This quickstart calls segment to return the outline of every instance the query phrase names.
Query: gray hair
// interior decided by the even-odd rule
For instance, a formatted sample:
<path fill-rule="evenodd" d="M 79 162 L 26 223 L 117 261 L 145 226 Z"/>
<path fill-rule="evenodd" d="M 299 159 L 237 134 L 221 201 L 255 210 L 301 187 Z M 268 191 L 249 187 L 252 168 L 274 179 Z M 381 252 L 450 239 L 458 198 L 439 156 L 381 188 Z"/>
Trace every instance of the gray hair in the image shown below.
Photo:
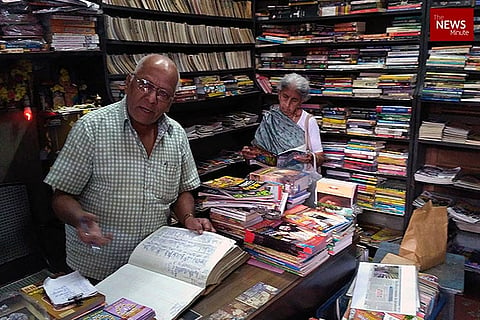
<path fill-rule="evenodd" d="M 288 88 L 296 90 L 301 96 L 303 102 L 307 101 L 310 97 L 310 87 L 308 79 L 296 73 L 291 73 L 285 75 L 280 81 L 277 86 L 277 90 L 280 92 L 284 89 Z"/>

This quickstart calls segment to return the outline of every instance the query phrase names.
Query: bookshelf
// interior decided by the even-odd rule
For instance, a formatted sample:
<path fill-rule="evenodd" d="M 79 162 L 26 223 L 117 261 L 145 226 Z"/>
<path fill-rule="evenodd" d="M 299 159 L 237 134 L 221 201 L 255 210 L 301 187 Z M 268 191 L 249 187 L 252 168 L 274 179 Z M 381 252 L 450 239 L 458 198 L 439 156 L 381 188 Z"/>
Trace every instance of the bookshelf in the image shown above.
<path fill-rule="evenodd" d="M 475 63 L 476 54 L 479 44 L 478 31 L 475 32 L 473 41 L 430 41 L 428 25 L 426 25 L 426 48 L 425 67 L 421 75 L 423 84 L 416 114 L 417 121 L 415 123 L 417 133 L 414 145 L 414 156 L 412 168 L 412 172 L 417 172 L 427 165 L 439 167 L 443 169 L 461 168 L 459 177 L 480 174 L 480 166 L 478 159 L 480 145 L 474 134 L 479 132 L 480 102 L 477 85 L 480 81 L 480 73 Z M 476 207 L 477 213 L 480 206 L 478 199 L 480 194 L 480 188 L 461 186 L 451 182 L 443 184 L 428 182 L 421 182 L 413 177 L 412 182 L 415 199 L 427 191 L 439 195 L 445 196 L 455 201 L 448 206 L 454 208 L 464 200 Z M 455 244 L 455 237 L 462 234 L 462 224 L 450 219 L 449 231 L 451 240 Z M 474 12 L 474 23 L 478 24 L 480 9 L 470 1 L 457 2 L 456 8 L 471 8 Z M 429 3 L 429 9 L 439 7 L 438 3 Z M 478 240 L 478 233 L 465 232 Z M 440 90 L 443 81 L 445 90 Z M 427 12 L 426 21 L 429 17 Z M 463 253 L 457 251 L 453 253 Z"/>
<path fill-rule="evenodd" d="M 258 124 L 260 94 L 253 83 L 254 75 L 253 57 L 254 51 L 254 24 L 251 1 L 201 1 L 197 0 L 169 1 L 125 1 L 105 0 L 102 5 L 105 23 L 105 81 L 109 84 L 107 90 L 110 101 L 118 101 L 122 96 L 122 86 L 127 74 L 131 72 L 139 59 L 148 53 L 159 53 L 167 55 L 177 63 L 182 81 L 169 115 L 181 123 L 189 133 L 190 142 L 196 161 L 203 164 L 217 158 L 226 151 L 239 151 L 242 146 L 249 143 Z M 219 174 L 229 166 L 240 166 L 243 162 L 236 160 L 224 162 L 219 160 L 219 166 L 200 171 L 202 178 L 214 174 Z"/>
<path fill-rule="evenodd" d="M 411 211 L 411 166 L 415 132 L 412 128 L 418 103 L 418 88 L 420 84 L 417 75 L 421 68 L 424 54 L 423 29 L 426 8 L 418 2 L 409 1 L 409 7 L 398 10 L 394 1 L 384 2 L 384 7 L 363 11 L 346 1 L 341 4 L 325 1 L 314 1 L 314 5 L 299 5 L 292 1 L 256 1 L 256 71 L 264 85 L 263 107 L 276 102 L 275 82 L 285 74 L 293 71 L 309 78 L 312 87 L 311 98 L 304 107 L 316 117 L 321 129 L 321 136 L 327 161 L 322 166 L 322 174 L 328 177 L 353 181 L 359 183 L 359 203 L 364 211 L 358 218 L 360 224 L 374 224 L 400 230 L 406 229 Z M 355 153 L 359 147 L 372 151 L 366 157 Z"/>

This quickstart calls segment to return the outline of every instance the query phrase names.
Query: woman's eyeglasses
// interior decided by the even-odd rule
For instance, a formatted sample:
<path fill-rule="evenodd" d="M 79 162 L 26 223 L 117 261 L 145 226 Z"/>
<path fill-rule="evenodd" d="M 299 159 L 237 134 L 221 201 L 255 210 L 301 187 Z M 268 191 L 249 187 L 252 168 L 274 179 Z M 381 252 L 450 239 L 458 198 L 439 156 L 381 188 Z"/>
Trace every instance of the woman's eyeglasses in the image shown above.
<path fill-rule="evenodd" d="M 132 74 L 133 77 L 137 85 L 138 90 L 145 94 L 151 95 L 154 91 L 156 96 L 157 102 L 167 102 L 171 100 L 173 96 L 171 95 L 165 90 L 156 86 L 150 81 L 142 78 L 138 78 L 135 74 Z"/>

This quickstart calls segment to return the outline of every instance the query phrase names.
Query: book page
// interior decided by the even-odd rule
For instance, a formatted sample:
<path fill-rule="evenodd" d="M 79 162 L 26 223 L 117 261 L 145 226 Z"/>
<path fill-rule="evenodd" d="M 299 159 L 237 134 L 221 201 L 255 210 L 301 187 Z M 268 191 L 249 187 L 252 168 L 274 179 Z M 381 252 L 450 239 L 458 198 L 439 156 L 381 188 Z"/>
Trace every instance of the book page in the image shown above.
<path fill-rule="evenodd" d="M 107 304 L 111 304 L 121 298 L 126 298 L 154 309 L 156 314 L 155 319 L 160 320 L 174 319 L 177 316 L 193 302 L 203 291 L 202 287 L 196 286 L 180 280 L 138 267 L 127 263 L 96 286 L 99 291 L 106 295 L 106 300 Z"/>
<path fill-rule="evenodd" d="M 171 277 L 205 288 L 208 276 L 215 265 L 231 250 L 235 247 L 235 241 L 215 233 L 205 232 L 201 235 L 187 229 L 165 226 L 156 231 L 139 244 L 130 257 L 129 263 Z"/>

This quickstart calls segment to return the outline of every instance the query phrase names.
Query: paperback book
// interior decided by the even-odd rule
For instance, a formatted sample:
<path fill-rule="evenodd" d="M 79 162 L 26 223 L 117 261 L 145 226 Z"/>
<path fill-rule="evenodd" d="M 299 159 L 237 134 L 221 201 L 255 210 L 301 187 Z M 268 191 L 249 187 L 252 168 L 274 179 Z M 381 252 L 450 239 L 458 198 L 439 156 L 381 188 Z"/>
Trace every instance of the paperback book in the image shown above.
<path fill-rule="evenodd" d="M 298 225 L 289 222 L 284 220 L 265 220 L 246 229 L 244 241 L 247 243 L 252 243 L 271 248 L 272 249 L 298 256 L 313 255 L 325 249 L 330 239 L 329 235 Z"/>

